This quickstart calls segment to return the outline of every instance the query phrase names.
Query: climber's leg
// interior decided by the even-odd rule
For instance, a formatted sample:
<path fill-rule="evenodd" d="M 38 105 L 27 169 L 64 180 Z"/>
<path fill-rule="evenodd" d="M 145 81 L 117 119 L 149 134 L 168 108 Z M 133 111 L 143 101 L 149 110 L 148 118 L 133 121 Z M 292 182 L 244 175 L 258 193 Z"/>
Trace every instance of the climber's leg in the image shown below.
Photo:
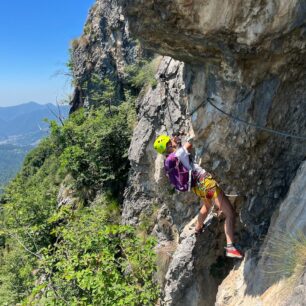
<path fill-rule="evenodd" d="M 203 224 L 212 205 L 208 199 L 202 199 L 201 204 L 202 202 L 202 206 L 198 215 L 198 217 L 195 228 L 196 233 L 200 233 L 203 227 Z"/>
<path fill-rule="evenodd" d="M 225 249 L 226 249 L 226 256 L 229 257 L 242 259 L 244 255 L 234 244 L 234 233 L 235 219 L 235 215 L 234 210 L 230 202 L 226 196 L 220 188 L 218 191 L 218 195 L 214 198 L 214 202 L 219 209 L 224 213 L 225 217 L 225 221 L 224 228 L 226 237 L 227 245 Z"/>
<path fill-rule="evenodd" d="M 220 190 L 219 194 L 218 195 L 214 200 L 215 203 L 218 208 L 222 211 L 225 216 L 225 220 L 224 227 L 227 244 L 229 245 L 233 244 L 234 240 L 234 233 L 235 219 L 235 215 L 234 210 L 229 200 L 226 196 L 223 191 Z"/>

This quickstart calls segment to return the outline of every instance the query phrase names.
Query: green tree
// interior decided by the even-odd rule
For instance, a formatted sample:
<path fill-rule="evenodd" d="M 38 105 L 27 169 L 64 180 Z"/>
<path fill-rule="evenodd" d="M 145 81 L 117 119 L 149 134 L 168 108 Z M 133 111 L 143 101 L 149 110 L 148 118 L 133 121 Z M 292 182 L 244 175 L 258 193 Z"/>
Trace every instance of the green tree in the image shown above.
<path fill-rule="evenodd" d="M 34 288 L 32 293 L 27 300 L 27 304 L 36 303 L 47 305 L 94 305 L 153 305 L 158 296 L 158 289 L 154 280 L 155 266 L 155 255 L 153 251 L 155 241 L 150 237 L 144 241 L 137 237 L 133 228 L 112 223 L 109 213 L 108 204 L 104 202 L 104 205 L 93 208 L 87 208 L 71 213 L 70 217 L 66 219 L 66 224 L 55 227 L 54 232 L 58 238 L 57 243 L 43 250 L 43 255 L 39 263 L 39 273 L 37 277 L 38 286 Z"/>
<path fill-rule="evenodd" d="M 62 126 L 51 121 L 51 134 L 29 153 L 19 174 L 7 187 L 1 199 L 0 222 L 0 293 L 2 305 L 14 305 L 22 302 L 26 305 L 153 305 L 157 298 L 158 289 L 154 280 L 155 267 L 154 240 L 150 237 L 143 239 L 138 237 L 133 228 L 120 225 L 120 206 L 129 168 L 127 155 L 135 119 L 133 97 L 126 91 L 126 102 L 111 107 L 111 115 L 108 106 L 104 105 L 90 110 L 81 109 L 72 115 Z M 57 197 L 61 188 L 65 188 L 74 194 L 76 205 L 57 207 Z"/>

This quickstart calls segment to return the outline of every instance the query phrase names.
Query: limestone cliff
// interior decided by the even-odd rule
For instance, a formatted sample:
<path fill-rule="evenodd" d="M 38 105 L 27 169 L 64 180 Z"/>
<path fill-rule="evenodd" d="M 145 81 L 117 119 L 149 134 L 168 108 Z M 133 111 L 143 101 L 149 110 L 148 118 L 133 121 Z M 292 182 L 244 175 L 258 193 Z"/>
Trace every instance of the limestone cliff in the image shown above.
<path fill-rule="evenodd" d="M 306 81 L 306 4 L 304 0 L 282 1 L 256 1 L 145 0 L 108 1 L 98 0 L 86 27 L 99 29 L 87 35 L 89 43 L 74 50 L 74 59 L 78 64 L 75 73 L 80 81 L 92 69 L 104 76 L 106 71 L 117 78 L 118 82 L 124 83 L 120 77 L 122 63 L 130 63 L 137 52 L 136 44 L 130 39 L 129 30 L 146 47 L 163 56 L 156 74 L 158 82 L 155 88 L 148 87 L 142 91 L 137 103 L 138 119 L 129 153 L 131 164 L 129 183 L 126 190 L 122 217 L 124 223 L 137 224 L 146 216 L 153 216 L 157 210 L 153 232 L 160 239 L 157 251 L 160 256 L 160 277 L 163 288 L 161 305 L 174 305 L 270 305 L 277 290 L 273 287 L 283 275 L 268 279 L 259 268 L 269 262 L 269 255 L 262 255 L 281 228 L 286 234 L 301 231 L 305 233 L 305 195 L 303 178 L 306 140 L 264 131 L 263 127 L 293 135 L 305 137 Z M 224 238 L 221 220 L 213 218 L 199 238 L 194 237 L 192 221 L 199 208 L 199 201 L 194 195 L 173 193 L 164 176 L 162 169 L 162 157 L 156 155 L 152 147 L 153 141 L 158 134 L 165 133 L 171 134 L 182 129 L 195 135 L 195 156 L 203 167 L 216 175 L 227 194 L 239 195 L 232 199 L 240 218 L 237 227 L 237 235 L 247 253 L 242 264 L 224 258 Z M 294 295 L 291 300 L 298 305 L 303 305 L 305 278 L 301 277 L 286 296 Z M 290 304 L 290 300 L 278 299 L 274 305 Z"/>
<path fill-rule="evenodd" d="M 273 219 L 267 236 L 263 244 L 260 261 L 256 262 L 251 256 L 247 257 L 238 269 L 232 271 L 219 287 L 216 305 L 305 305 L 305 267 L 304 265 L 305 255 L 304 251 L 305 245 L 302 240 L 305 234 L 305 229 L 306 225 L 305 220 L 305 176 L 306 164 L 304 162 L 299 169 L 287 195 L 280 205 L 279 210 L 274 213 Z M 302 250 L 301 254 L 298 253 Z"/>
<path fill-rule="evenodd" d="M 84 28 L 84 32 L 82 36 L 71 43 L 71 62 L 73 77 L 75 84 L 75 89 L 73 98 L 71 102 L 72 105 L 71 112 L 84 105 L 89 105 L 94 103 L 88 96 L 88 92 L 94 84 L 92 84 L 91 79 L 94 74 L 98 75 L 102 79 L 107 78 L 116 83 L 116 87 L 118 98 L 122 98 L 125 85 L 124 67 L 135 62 L 142 52 L 136 42 L 130 36 L 129 29 L 121 8 L 116 1 L 96 1 L 90 12 Z"/>

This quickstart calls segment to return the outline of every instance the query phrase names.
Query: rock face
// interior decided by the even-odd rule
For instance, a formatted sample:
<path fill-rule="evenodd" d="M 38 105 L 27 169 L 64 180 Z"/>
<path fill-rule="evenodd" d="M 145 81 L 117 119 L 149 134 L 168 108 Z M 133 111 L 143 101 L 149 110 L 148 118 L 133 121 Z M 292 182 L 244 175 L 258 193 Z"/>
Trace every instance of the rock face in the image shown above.
<path fill-rule="evenodd" d="M 179 244 L 174 254 L 165 278 L 166 281 L 164 289 L 163 302 L 164 305 L 213 305 L 217 291 L 218 280 L 211 272 L 211 267 L 215 262 L 217 257 L 223 255 L 223 241 L 217 238 L 220 231 L 217 219 L 211 214 L 208 217 L 205 223 L 205 228 L 203 232 L 199 237 L 194 234 L 194 226 L 196 218 L 185 227 L 180 236 Z"/>
<path fill-rule="evenodd" d="M 194 201 L 182 195 L 168 196 L 164 190 L 165 182 L 162 175 L 160 158 L 151 149 L 156 134 L 177 132 L 183 126 L 196 135 L 196 155 L 202 166 L 217 176 L 227 192 L 243 196 L 239 217 L 244 227 L 241 240 L 248 252 L 247 261 L 240 266 L 252 275 L 258 260 L 258 251 L 268 230 L 272 214 L 276 211 L 286 194 L 297 169 L 305 156 L 305 139 L 280 135 L 278 131 L 305 137 L 306 82 L 305 65 L 305 22 L 306 10 L 304 1 L 243 1 L 220 2 L 216 1 L 142 1 L 124 1 L 124 12 L 129 21 L 132 32 L 148 47 L 161 54 L 169 55 L 178 60 L 184 60 L 184 64 L 171 60 L 172 65 L 166 66 L 167 56 L 162 62 L 157 75 L 159 83 L 156 89 L 148 91 L 139 101 L 139 125 L 135 130 L 130 155 L 132 166 L 129 187 L 126 194 L 124 217 L 127 223 L 136 223 L 142 213 L 149 213 L 153 201 L 168 206 L 170 226 L 181 232 L 192 212 L 179 203 Z M 192 268 L 186 264 L 184 271 L 172 267 L 173 263 L 182 261 L 183 246 L 179 245 L 170 264 L 170 270 L 180 271 L 182 278 L 168 271 L 166 279 L 164 305 L 180 305 L 186 303 L 193 305 L 214 305 L 214 298 L 195 295 L 195 288 L 203 288 L 209 283 L 207 278 L 198 279 L 195 267 L 203 265 L 205 259 L 196 253 L 196 242 L 192 240 L 184 240 L 192 251 L 192 255 L 185 254 L 192 264 Z M 215 252 L 214 265 L 221 253 Z M 264 131 L 265 127 L 275 130 L 275 133 Z M 164 116 L 168 107 L 170 116 Z M 180 66 L 179 71 L 174 68 L 174 64 Z M 211 276 L 212 261 L 208 272 Z M 220 305 L 227 303 L 225 298 Z M 241 300 L 242 305 L 249 302 Z M 205 267 L 201 272 L 205 276 Z M 166 90 L 165 85 L 172 90 Z"/>
<path fill-rule="evenodd" d="M 135 129 L 129 153 L 131 164 L 128 186 L 126 190 L 122 218 L 124 223 L 137 225 L 147 218 L 155 219 L 153 232 L 158 238 L 157 254 L 167 254 L 160 277 L 163 288 L 161 305 L 280 305 L 280 300 L 273 300 L 274 294 L 284 285 L 276 283 L 280 278 L 268 279 L 261 274 L 261 267 L 269 263 L 269 256 L 261 253 L 271 249 L 269 242 L 273 242 L 280 228 L 291 232 L 306 231 L 306 220 L 304 216 L 305 191 L 303 177 L 305 166 L 300 165 L 305 158 L 306 96 L 306 1 L 238 0 L 229 1 L 171 0 L 134 0 L 116 1 L 98 0 L 91 12 L 85 28 L 85 34 L 75 47 L 73 52 L 74 72 L 78 81 L 76 95 L 82 97 L 82 85 L 92 73 L 118 81 L 118 96 L 124 86 L 123 67 L 137 58 L 140 50 L 130 37 L 129 30 L 148 48 L 162 55 L 156 76 L 157 86 L 144 88 L 137 101 L 138 123 Z M 217 177 L 226 193 L 238 195 L 233 202 L 241 221 L 237 225 L 237 237 L 248 252 L 244 261 L 239 263 L 225 258 L 223 247 L 225 241 L 222 222 L 214 218 L 200 237 L 196 238 L 189 222 L 195 217 L 199 208 L 199 201 L 193 194 L 173 193 L 163 173 L 163 157 L 157 155 L 152 146 L 156 136 L 163 133 L 171 134 L 180 130 L 195 135 L 195 153 L 197 161 L 206 169 Z M 301 274 L 287 296 L 294 295 L 291 301 L 302 301 L 305 294 L 305 275 Z M 82 105 L 85 101 L 75 98 L 75 106 Z M 297 202 L 292 202 L 297 193 L 301 195 Z M 277 132 L 266 131 L 262 128 L 272 129 Z M 287 274 L 282 282 L 286 285 Z M 289 305 L 291 300 L 283 301 Z M 302 137 L 292 137 L 288 134 Z"/>
<path fill-rule="evenodd" d="M 215 106 L 235 117 L 261 127 L 265 127 L 302 136 L 305 129 L 305 117 L 302 110 L 306 107 L 304 87 L 306 82 L 305 65 L 305 6 L 303 1 L 279 1 L 277 5 L 269 1 L 263 2 L 257 1 L 235 2 L 201 1 L 132 1 L 124 1 L 125 13 L 129 19 L 131 29 L 148 46 L 160 53 L 166 53 L 188 62 L 184 66 L 180 97 L 184 95 L 180 120 L 185 118 L 195 133 L 197 141 L 195 145 L 198 157 L 202 159 L 202 165 L 215 173 L 221 179 L 224 188 L 246 197 L 246 203 L 242 211 L 242 217 L 249 230 L 257 238 L 266 230 L 272 213 L 280 198 L 284 196 L 297 168 L 304 156 L 302 140 L 286 137 L 282 137 L 242 123 L 223 114 L 209 103 L 204 103 L 208 97 L 212 98 Z M 151 145 L 155 135 L 167 131 L 163 126 L 171 123 L 170 118 L 164 118 L 156 110 L 154 122 L 150 123 L 151 134 L 140 143 L 142 149 L 136 155 L 142 157 L 145 144 Z M 156 90 L 142 100 L 145 110 L 149 101 L 160 101 L 160 92 Z M 140 139 L 138 129 L 146 130 L 148 126 L 140 113 L 140 127 L 135 130 L 135 140 Z M 169 94 L 168 100 L 174 99 L 177 104 L 183 99 Z M 132 151 L 131 162 L 139 160 Z M 191 118 L 187 118 L 186 110 L 190 113 L 196 109 Z M 177 123 L 170 132 L 178 130 Z"/>
<path fill-rule="evenodd" d="M 244 262 L 236 271 L 232 271 L 219 287 L 216 305 L 250 305 L 305 305 L 305 299 L 306 295 L 305 286 L 305 254 L 306 246 L 305 242 L 306 218 L 306 210 L 305 206 L 306 200 L 305 192 L 306 184 L 306 163 L 304 162 L 299 169 L 295 178 L 286 197 L 280 206 L 279 210 L 275 213 L 267 236 L 262 247 L 260 261 L 255 265 L 254 258 L 247 256 Z"/>
<path fill-rule="evenodd" d="M 137 217 L 143 210 L 150 209 L 150 204 L 157 203 L 159 206 L 166 201 L 162 197 L 173 198 L 168 195 L 171 188 L 168 186 L 162 171 L 162 160 L 161 156 L 157 157 L 153 147 L 154 137 L 160 133 L 170 133 L 182 129 L 189 129 L 188 122 L 182 114 L 186 108 L 185 101 L 185 97 L 186 85 L 184 81 L 184 64 L 165 56 L 161 63 L 157 75 L 162 76 L 162 79 L 154 89 L 150 88 L 146 88 L 138 102 L 137 108 L 139 121 L 134 133 L 129 153 L 129 157 L 132 166 L 129 183 L 129 187 L 126 192 L 124 210 L 122 216 L 126 222 L 135 224 L 139 221 Z M 187 221 L 192 214 L 185 212 L 186 208 L 183 203 L 188 195 L 184 195 L 184 197 L 180 200 L 182 209 L 184 213 L 177 216 L 182 228 L 183 226 L 183 220 Z M 179 201 L 176 194 L 173 203 Z"/>
<path fill-rule="evenodd" d="M 171 134 L 179 130 L 192 131 L 190 116 L 186 115 L 187 107 L 186 102 L 194 85 L 194 71 L 182 63 L 165 56 L 161 62 L 156 75 L 159 81 L 155 89 L 147 88 L 138 101 L 137 105 L 139 120 L 134 132 L 129 154 L 132 167 L 128 187 L 126 191 L 122 217 L 125 223 L 136 225 L 142 222 L 143 216 L 151 216 L 155 207 L 161 207 L 153 233 L 159 238 L 158 250 L 161 250 L 171 242 L 176 241 L 179 245 L 176 252 L 172 255 L 172 259 L 165 280 L 163 304 L 168 305 L 184 305 L 192 301 L 192 305 L 212 305 L 215 299 L 218 285 L 220 281 L 220 276 L 233 265 L 224 258 L 224 236 L 222 226 L 216 220 L 210 225 L 202 236 L 196 239 L 194 235 L 194 228 L 190 229 L 189 221 L 196 215 L 199 208 L 199 201 L 193 194 L 173 193 L 165 177 L 163 170 L 163 156 L 157 156 L 153 148 L 154 139 L 157 135 L 163 133 Z M 216 276 L 211 276 L 211 271 L 215 271 Z M 236 200 L 237 206 L 240 200 Z M 226 263 L 222 268 L 222 262 Z"/>
<path fill-rule="evenodd" d="M 306 4 L 303 0 L 257 1 L 228 0 L 224 1 L 181 0 L 160 1 L 152 0 L 145 1 L 139 0 L 125 0 L 121 2 L 130 21 L 131 30 L 149 47 L 159 52 L 188 62 L 192 61 L 196 63 L 202 62 L 206 63 L 208 59 L 222 60 L 226 58 L 230 61 L 243 59 L 251 56 L 255 59 L 265 55 L 269 57 L 273 54 L 289 54 L 293 49 L 302 50 L 305 45 L 305 28 L 304 30 Z"/>
<path fill-rule="evenodd" d="M 117 94 L 119 99 L 122 99 L 125 84 L 124 75 L 124 67 L 135 62 L 135 61 L 142 53 L 139 47 L 134 40 L 130 38 L 130 35 L 127 21 L 122 13 L 122 9 L 116 1 L 97 0 L 91 9 L 86 23 L 84 29 L 84 34 L 78 39 L 71 42 L 71 64 L 73 68 L 73 77 L 76 83 L 74 95 L 71 102 L 72 106 L 71 113 L 85 104 L 95 104 L 86 93 L 95 85 L 91 81 L 92 76 L 96 74 L 101 80 L 107 78 L 116 83 Z"/>

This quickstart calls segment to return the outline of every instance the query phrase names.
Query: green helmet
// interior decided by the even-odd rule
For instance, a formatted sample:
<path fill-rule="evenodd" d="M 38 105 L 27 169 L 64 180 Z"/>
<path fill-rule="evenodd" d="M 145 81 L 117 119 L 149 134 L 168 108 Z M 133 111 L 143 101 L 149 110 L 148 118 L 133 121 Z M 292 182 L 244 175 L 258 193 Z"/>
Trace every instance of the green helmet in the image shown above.
<path fill-rule="evenodd" d="M 166 152 L 167 144 L 171 139 L 169 136 L 165 135 L 161 135 L 156 138 L 156 139 L 153 146 L 154 146 L 154 148 L 158 153 L 162 154 Z"/>

